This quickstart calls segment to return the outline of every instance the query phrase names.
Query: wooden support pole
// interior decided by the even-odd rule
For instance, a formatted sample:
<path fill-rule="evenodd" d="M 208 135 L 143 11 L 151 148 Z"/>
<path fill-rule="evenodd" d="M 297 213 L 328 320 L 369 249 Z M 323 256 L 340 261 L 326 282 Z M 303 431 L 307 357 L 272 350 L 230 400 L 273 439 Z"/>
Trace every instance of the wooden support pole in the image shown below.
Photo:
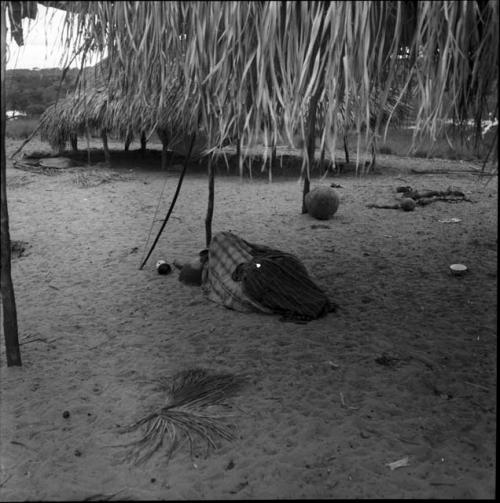
<path fill-rule="evenodd" d="M 105 129 L 101 129 L 101 138 L 102 138 L 105 161 L 107 165 L 110 165 L 111 161 L 110 154 L 108 146 L 107 134 Z"/>
<path fill-rule="evenodd" d="M 131 133 L 128 133 L 126 137 L 124 147 L 124 151 L 129 151 L 129 148 L 132 141 L 133 137 Z"/>
<path fill-rule="evenodd" d="M 196 134 L 194 133 L 192 134 L 191 143 L 188 152 L 187 156 L 185 157 L 183 169 L 179 178 L 178 184 L 175 192 L 170 206 L 166 216 L 158 233 L 148 253 L 138 269 L 142 270 L 154 249 L 164 229 L 173 210 L 181 188 L 182 184 L 191 156 L 193 148 L 196 138 Z"/>
<path fill-rule="evenodd" d="M 5 141 L 6 119 L 6 92 L 5 85 L 6 63 L 6 12 L 4 3 L 2 1 L 1 32 L 2 41 L 1 58 L 2 67 L 1 76 L 1 119 L 0 160 L 1 164 L 0 172 L 0 286 L 2 302 L 3 328 L 6 352 L 7 366 L 22 366 L 18 335 L 17 314 L 14 290 L 11 274 L 11 245 L 9 227 L 6 181 L 6 154 Z"/>
<path fill-rule="evenodd" d="M 213 154 L 210 154 L 208 161 L 208 168 L 209 192 L 207 212 L 205 221 L 206 239 L 206 248 L 208 248 L 210 244 L 212 236 L 212 225 L 214 209 L 214 196 L 215 174 L 215 164 L 213 161 Z"/>
<path fill-rule="evenodd" d="M 238 135 L 238 136 L 236 140 L 236 154 L 238 166 L 240 177 L 242 177 L 243 173 L 243 168 L 241 152 L 241 135 Z"/>
<path fill-rule="evenodd" d="M 85 130 L 86 141 L 87 149 L 86 147 L 87 153 L 87 164 L 89 168 L 91 164 L 90 144 L 90 130 L 87 123 Z"/>
<path fill-rule="evenodd" d="M 328 165 L 325 169 L 324 167 L 325 159 L 326 145 L 323 145 L 321 152 L 319 165 L 323 175 L 328 169 Z"/>
<path fill-rule="evenodd" d="M 157 132 L 159 138 L 162 144 L 161 161 L 161 170 L 164 171 L 167 169 L 168 159 L 168 146 L 169 142 L 168 135 L 166 131 L 162 129 L 158 129 Z"/>
<path fill-rule="evenodd" d="M 312 97 L 309 105 L 308 118 L 307 156 L 307 162 L 304 180 L 302 204 L 302 214 L 307 213 L 307 209 L 305 200 L 307 194 L 310 190 L 310 173 L 314 165 L 315 153 L 316 127 L 316 121 L 317 105 L 319 97 L 319 92 L 317 91 Z"/>
<path fill-rule="evenodd" d="M 141 148 L 141 153 L 142 157 L 145 157 L 146 153 L 147 141 L 145 132 L 143 131 L 141 134 L 140 140 Z"/>
<path fill-rule="evenodd" d="M 74 152 L 78 152 L 78 139 L 77 134 L 72 134 L 74 133 L 70 134 L 70 141 L 73 153 Z"/>
<path fill-rule="evenodd" d="M 273 169 L 276 165 L 277 155 L 277 151 L 276 138 L 274 134 L 273 133 L 272 147 L 268 174 L 269 182 L 272 182 L 272 173 Z"/>
<path fill-rule="evenodd" d="M 345 156 L 345 160 L 346 164 L 349 164 L 350 162 L 349 153 L 347 143 L 347 135 L 344 135 L 343 139 Z"/>

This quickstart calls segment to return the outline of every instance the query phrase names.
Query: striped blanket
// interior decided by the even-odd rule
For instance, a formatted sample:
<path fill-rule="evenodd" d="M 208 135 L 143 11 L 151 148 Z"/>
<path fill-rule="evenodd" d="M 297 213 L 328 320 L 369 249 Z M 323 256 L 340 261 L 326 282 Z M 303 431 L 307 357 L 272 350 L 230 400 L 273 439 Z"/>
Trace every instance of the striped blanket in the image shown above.
<path fill-rule="evenodd" d="M 208 260 L 203 270 L 202 281 L 202 289 L 209 299 L 231 309 L 244 312 L 257 311 L 267 313 L 278 313 L 293 319 L 309 320 L 318 318 L 334 310 L 334 304 L 330 302 L 322 290 L 318 288 L 308 275 L 307 271 L 301 262 L 292 255 L 260 245 L 252 244 L 229 232 L 221 232 L 213 236 L 208 252 Z"/>
<path fill-rule="evenodd" d="M 243 292 L 242 282 L 233 280 L 233 274 L 239 265 L 248 262 L 253 258 L 251 245 L 230 232 L 220 232 L 212 237 L 208 255 L 208 262 L 203 271 L 202 282 L 202 289 L 209 299 L 232 309 L 243 312 L 258 311 L 271 313 L 273 312 L 253 300 Z"/>

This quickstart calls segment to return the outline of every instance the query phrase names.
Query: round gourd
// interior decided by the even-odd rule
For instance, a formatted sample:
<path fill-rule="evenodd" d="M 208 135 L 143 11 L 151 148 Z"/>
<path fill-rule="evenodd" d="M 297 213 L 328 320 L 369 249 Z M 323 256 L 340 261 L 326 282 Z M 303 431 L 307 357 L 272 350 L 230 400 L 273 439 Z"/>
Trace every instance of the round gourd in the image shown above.
<path fill-rule="evenodd" d="M 326 220 L 332 217 L 338 209 L 340 201 L 338 193 L 332 188 L 328 186 L 319 186 L 310 191 L 305 198 L 306 207 L 309 214 L 313 217 L 320 220 Z"/>
<path fill-rule="evenodd" d="M 401 208 L 405 211 L 412 211 L 415 209 L 416 205 L 415 201 L 411 198 L 402 198 L 400 204 Z"/>

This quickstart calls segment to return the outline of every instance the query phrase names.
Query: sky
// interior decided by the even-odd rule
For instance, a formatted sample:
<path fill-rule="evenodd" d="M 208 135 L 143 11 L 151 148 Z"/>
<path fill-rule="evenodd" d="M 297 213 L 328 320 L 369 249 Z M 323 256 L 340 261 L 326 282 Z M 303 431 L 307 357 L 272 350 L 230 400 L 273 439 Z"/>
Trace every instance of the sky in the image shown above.
<path fill-rule="evenodd" d="M 23 19 L 23 26 L 24 46 L 18 47 L 16 42 L 10 37 L 10 26 L 7 18 L 7 26 L 9 30 L 7 36 L 7 43 L 8 47 L 7 56 L 7 70 L 12 69 L 18 69 L 49 68 L 62 67 L 61 59 L 64 55 L 60 41 L 60 31 L 62 27 L 65 16 L 65 12 L 61 10 L 52 8 L 47 8 L 37 3 L 38 11 L 36 20 Z M 80 66 L 76 61 L 69 66 L 73 67 Z"/>

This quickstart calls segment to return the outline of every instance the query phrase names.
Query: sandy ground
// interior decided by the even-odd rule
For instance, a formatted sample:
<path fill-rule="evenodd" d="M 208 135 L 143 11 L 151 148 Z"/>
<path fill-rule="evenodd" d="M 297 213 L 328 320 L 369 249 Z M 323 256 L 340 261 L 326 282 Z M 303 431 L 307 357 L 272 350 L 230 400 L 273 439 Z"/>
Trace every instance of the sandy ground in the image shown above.
<path fill-rule="evenodd" d="M 180 284 L 177 272 L 162 277 L 155 269 L 156 260 L 179 261 L 204 248 L 207 183 L 203 174 L 188 175 L 171 219 L 144 271 L 138 270 L 160 195 L 165 187 L 157 218 L 164 216 L 175 189 L 178 174 L 151 169 L 113 166 L 114 179 L 93 187 L 78 186 L 78 172 L 70 171 L 53 176 L 17 170 L 9 164 L 7 172 L 11 238 L 29 243 L 25 253 L 13 261 L 23 367 L 7 368 L 3 343 L 0 352 L 1 401 L 0 412 L 0 500 L 340 498 L 493 498 L 496 493 L 496 433 L 497 178 L 488 184 L 467 172 L 472 164 L 381 156 L 383 172 L 361 178 L 345 174 L 312 183 L 340 183 L 341 206 L 332 221 L 320 222 L 300 213 L 301 188 L 296 179 L 252 180 L 226 176 L 217 178 L 214 232 L 230 229 L 245 239 L 295 253 L 340 308 L 337 314 L 303 325 L 280 322 L 278 316 L 236 313 L 205 300 L 199 288 Z M 192 460 L 187 449 L 181 449 L 168 464 L 160 453 L 140 467 L 122 461 L 122 450 L 111 446 L 127 441 L 118 429 L 144 415 L 145 411 L 162 404 L 149 392 L 151 380 L 193 367 L 249 375 L 250 381 L 235 399 L 237 439 Z M 392 203 L 399 184 L 421 189 L 461 188 L 474 202 L 453 203 L 437 202 L 410 212 L 366 208 L 367 203 Z M 458 262 L 470 267 L 465 277 L 451 277 L 448 266 Z M 387 464 L 407 457 L 409 465 L 392 470 Z M 435 169 L 437 174 L 413 175 L 410 168 Z M 460 223 L 439 222 L 459 217 Z"/>

